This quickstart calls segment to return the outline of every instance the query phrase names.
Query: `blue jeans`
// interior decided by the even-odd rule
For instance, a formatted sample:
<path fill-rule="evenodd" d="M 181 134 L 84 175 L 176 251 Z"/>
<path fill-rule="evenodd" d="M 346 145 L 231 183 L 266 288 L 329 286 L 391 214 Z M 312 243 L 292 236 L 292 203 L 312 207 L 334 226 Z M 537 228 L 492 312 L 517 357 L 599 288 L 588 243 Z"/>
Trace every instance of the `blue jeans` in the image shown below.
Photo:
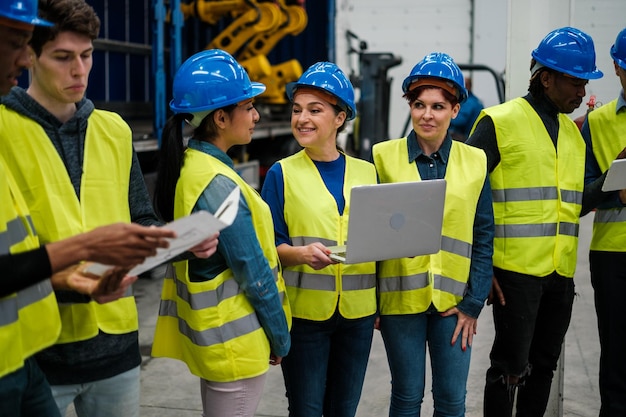
<path fill-rule="evenodd" d="M 467 347 L 466 351 L 461 350 L 460 337 L 454 345 L 450 345 L 457 322 L 457 316 L 442 317 L 437 311 L 416 314 L 398 315 L 381 315 L 380 326 L 392 377 L 392 388 L 389 417 L 420 416 L 425 386 L 426 358 L 426 347 L 428 343 L 432 372 L 432 387 L 435 417 L 457 417 L 465 415 L 466 382 L 468 377 L 471 354 L 471 347 Z"/>
<path fill-rule="evenodd" d="M 50 387 L 43 373 L 33 358 L 29 358 L 25 362 L 22 368 L 0 378 L 0 416 L 25 417 L 31 416 L 44 417 L 61 417 L 61 416 L 52 396 Z"/>
<path fill-rule="evenodd" d="M 331 319 L 324 321 L 313 321 L 294 318 L 291 333 L 291 350 L 281 363 L 289 404 L 289 417 L 354 417 L 360 398 L 372 341 L 375 315 L 357 319 L 346 319 L 336 312 Z"/>
<path fill-rule="evenodd" d="M 114 416 L 139 417 L 140 401 L 140 366 L 110 378 L 82 384 L 60 385 L 52 385 L 52 392 L 60 412 L 64 417 L 69 406 L 73 401 L 77 417 L 109 417 Z"/>

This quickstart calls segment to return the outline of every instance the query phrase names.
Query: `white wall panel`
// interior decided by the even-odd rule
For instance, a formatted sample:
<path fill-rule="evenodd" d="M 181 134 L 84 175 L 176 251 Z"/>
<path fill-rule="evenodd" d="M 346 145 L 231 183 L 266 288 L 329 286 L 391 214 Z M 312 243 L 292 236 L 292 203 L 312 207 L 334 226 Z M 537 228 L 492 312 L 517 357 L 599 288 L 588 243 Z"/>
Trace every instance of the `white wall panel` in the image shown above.
<path fill-rule="evenodd" d="M 596 64 L 604 73 L 604 77 L 590 82 L 587 89 L 587 96 L 584 101 L 585 103 L 591 94 L 594 94 L 599 102 L 606 103 L 616 98 L 621 88 L 619 80 L 615 74 L 612 59 L 609 52 L 619 31 L 626 27 L 626 0 L 572 0 L 574 4 L 574 12 L 572 25 L 588 33 L 593 37 L 596 53 Z M 576 117 L 583 114 L 586 109 L 579 109 L 571 116 Z"/>
<path fill-rule="evenodd" d="M 400 136 L 408 115 L 408 106 L 402 96 L 401 83 L 416 63 L 426 54 L 435 51 L 446 52 L 459 62 L 467 62 L 470 58 L 471 0 L 389 0 L 381 2 L 380 0 L 338 0 L 336 4 L 337 10 L 336 30 L 337 52 L 336 62 L 346 71 L 357 64 L 348 62 L 345 31 L 350 30 L 368 43 L 368 52 L 390 52 L 403 58 L 402 64 L 390 70 L 389 75 L 393 80 L 391 88 L 390 119 L 389 132 L 392 137 Z"/>
<path fill-rule="evenodd" d="M 403 58 L 403 63 L 388 72 L 393 79 L 390 108 L 390 136 L 399 136 L 408 116 L 407 107 L 401 96 L 401 83 L 416 62 L 429 52 L 440 51 L 448 53 L 459 63 L 473 63 L 486 65 L 498 72 L 507 73 L 507 99 L 525 94 L 528 87 L 530 54 L 546 33 L 559 26 L 572 25 L 585 31 L 593 37 L 596 46 L 597 64 L 606 75 L 603 79 L 590 82 L 586 102 L 592 93 L 600 102 L 608 102 L 617 96 L 619 87 L 608 51 L 620 29 L 626 26 L 626 0 L 454 0 L 411 0 L 337 0 L 336 41 L 336 62 L 345 70 L 358 69 L 355 56 L 349 61 L 347 54 L 346 30 L 350 30 L 368 43 L 370 52 L 390 52 Z M 491 75 L 485 72 L 476 72 L 472 74 L 474 81 L 474 92 L 488 105 L 497 104 L 498 99 L 494 81 Z M 571 114 L 573 118 L 583 114 L 586 109 L 582 108 Z"/>

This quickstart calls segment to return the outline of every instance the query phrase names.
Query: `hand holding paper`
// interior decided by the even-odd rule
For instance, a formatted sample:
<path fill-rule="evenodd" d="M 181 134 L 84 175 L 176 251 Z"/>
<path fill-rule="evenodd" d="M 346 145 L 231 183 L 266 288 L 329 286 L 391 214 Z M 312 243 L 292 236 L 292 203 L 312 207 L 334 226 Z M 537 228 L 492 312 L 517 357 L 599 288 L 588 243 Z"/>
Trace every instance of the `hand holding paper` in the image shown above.
<path fill-rule="evenodd" d="M 214 215 L 206 211 L 195 212 L 188 216 L 179 219 L 162 226 L 176 232 L 177 237 L 169 240 L 170 244 L 169 248 L 159 248 L 154 256 L 146 258 L 146 260 L 129 271 L 128 275 L 138 275 L 151 269 L 198 245 L 224 228 L 232 224 L 237 214 L 240 194 L 240 190 L 237 186 L 223 202 Z M 113 266 L 94 263 L 87 268 L 85 272 L 97 275 L 101 275 Z"/>

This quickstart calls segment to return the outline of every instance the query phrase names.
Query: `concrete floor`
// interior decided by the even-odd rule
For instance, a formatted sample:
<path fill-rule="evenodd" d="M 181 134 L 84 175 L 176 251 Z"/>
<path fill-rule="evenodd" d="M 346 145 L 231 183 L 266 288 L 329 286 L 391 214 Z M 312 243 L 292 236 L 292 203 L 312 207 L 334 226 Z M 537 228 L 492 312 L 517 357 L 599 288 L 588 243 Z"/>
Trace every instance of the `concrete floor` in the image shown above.
<path fill-rule="evenodd" d="M 578 270 L 575 279 L 577 296 L 574 306 L 572 322 L 565 341 L 563 362 L 564 370 L 562 402 L 559 402 L 558 390 L 553 389 L 556 398 L 546 417 L 559 417 L 558 407 L 562 406 L 564 417 L 590 417 L 598 415 L 599 399 L 597 379 L 599 350 L 592 289 L 590 284 L 587 255 L 591 230 L 592 215 L 587 215 L 581 222 Z M 191 375 L 184 364 L 170 359 L 154 358 L 149 357 L 159 300 L 161 283 L 158 270 L 151 279 L 140 279 L 135 287 L 140 319 L 140 343 L 144 360 L 142 366 L 142 392 L 141 417 L 188 417 L 201 415 L 198 378 Z M 387 415 L 390 391 L 390 377 L 383 344 L 379 332 L 376 331 L 357 417 L 381 417 Z M 482 396 L 485 372 L 488 366 L 488 357 L 493 337 L 493 331 L 490 307 L 485 307 L 479 321 L 478 333 L 474 339 L 471 368 L 467 386 L 467 417 L 477 417 L 482 415 Z M 278 367 L 273 367 L 269 372 L 264 394 L 256 415 L 258 417 L 284 417 L 288 415 L 281 372 Z M 422 409 L 424 416 L 432 415 L 432 400 L 428 386 Z M 71 409 L 67 417 L 74 415 Z"/>

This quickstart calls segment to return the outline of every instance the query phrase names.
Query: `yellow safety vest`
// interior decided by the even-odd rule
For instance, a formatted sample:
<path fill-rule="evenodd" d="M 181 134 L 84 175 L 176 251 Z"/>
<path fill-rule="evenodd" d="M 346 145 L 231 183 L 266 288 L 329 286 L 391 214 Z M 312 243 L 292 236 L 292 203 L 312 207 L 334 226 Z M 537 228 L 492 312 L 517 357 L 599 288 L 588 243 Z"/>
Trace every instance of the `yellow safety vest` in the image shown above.
<path fill-rule="evenodd" d="M 11 295 L 0 298 L 0 378 L 21 368 L 25 360 L 41 350 L 54 344 L 61 330 L 61 323 L 55 297 L 48 279 Z M 28 210 L 13 178 L 5 166 L 4 160 L 0 156 L 0 255 L 14 254 L 38 248 L 39 244 Z"/>
<path fill-rule="evenodd" d="M 174 263 L 175 271 L 170 267 L 163 285 L 160 310 L 155 331 L 152 355 L 167 357 L 184 361 L 194 375 L 211 381 L 228 382 L 254 377 L 266 373 L 269 367 L 270 346 L 266 335 L 258 320 L 253 307 L 234 279 L 232 269 L 227 269 L 212 280 L 201 282 L 191 282 L 188 273 L 188 261 Z M 279 265 L 274 239 L 273 223 L 269 208 L 254 189 L 247 184 L 236 172 L 216 158 L 198 150 L 186 149 L 183 166 L 176 188 L 174 217 L 178 218 L 188 215 L 212 179 L 219 173 L 231 179 L 240 187 L 242 195 L 249 207 L 258 239 L 269 266 L 273 270 L 288 324 L 291 324 L 291 314 Z"/>
<path fill-rule="evenodd" d="M 377 178 L 374 166 L 368 162 L 347 156 L 343 192 L 345 200 L 344 215 L 340 216 L 334 198 L 327 189 L 319 172 L 304 150 L 280 161 L 284 179 L 284 214 L 293 246 L 304 246 L 314 242 L 322 242 L 325 246 L 344 245 L 347 237 L 347 228 L 350 209 L 350 191 L 353 186 L 377 183 Z M 376 313 L 376 262 L 357 264 L 335 264 L 316 270 L 305 264 L 286 267 L 284 273 L 288 294 L 294 317 L 317 321 L 328 320 L 338 308 L 343 317 L 352 319 L 365 317 Z"/>
<path fill-rule="evenodd" d="M 89 118 L 85 142 L 83 171 L 79 201 L 65 167 L 54 146 L 41 126 L 33 120 L 0 105 L 0 149 L 23 195 L 42 243 L 50 243 L 91 230 L 96 227 L 116 222 L 130 222 L 128 199 L 130 172 L 132 161 L 132 136 L 129 126 L 116 114 L 96 109 Z M 59 303 L 62 325 L 62 331 L 57 343 L 67 343 L 85 340 L 95 337 L 100 330 L 110 334 L 123 334 L 138 330 L 138 320 L 135 302 L 130 292 L 124 297 L 112 303 L 99 304 L 94 301 L 87 303 Z"/>
<path fill-rule="evenodd" d="M 379 307 L 381 315 L 413 314 L 425 312 L 432 303 L 439 311 L 445 311 L 457 305 L 465 294 L 470 271 L 473 237 L 473 228 L 477 204 L 486 179 L 487 171 L 486 157 L 483 151 L 458 142 L 453 142 L 445 176 L 447 182 L 442 229 L 441 251 L 433 255 L 396 259 L 380 262 L 378 271 Z M 409 163 L 407 137 L 375 144 L 372 150 L 375 165 L 381 182 L 385 183 L 392 182 L 422 181 L 415 163 Z"/>
<path fill-rule="evenodd" d="M 506 103 L 485 109 L 481 113 L 479 120 L 486 115 L 490 116 L 494 124 L 501 161 L 490 175 L 496 228 L 494 243 L 494 267 L 543 278 L 555 271 L 562 276 L 573 278 L 576 266 L 579 224 L 584 184 L 585 154 L 585 144 L 577 127 L 571 119 L 564 114 L 558 115 L 559 129 L 556 149 L 539 116 L 525 99 L 517 98 Z"/>
<path fill-rule="evenodd" d="M 600 169 L 604 172 L 609 168 L 611 163 L 626 145 L 626 111 L 622 109 L 620 115 L 616 115 L 617 98 L 609 103 L 589 113 L 588 121 L 592 139 L 592 148 Z M 590 249 L 596 251 L 626 252 L 626 208 L 616 208 L 607 209 L 597 209 L 595 214 Z"/>

